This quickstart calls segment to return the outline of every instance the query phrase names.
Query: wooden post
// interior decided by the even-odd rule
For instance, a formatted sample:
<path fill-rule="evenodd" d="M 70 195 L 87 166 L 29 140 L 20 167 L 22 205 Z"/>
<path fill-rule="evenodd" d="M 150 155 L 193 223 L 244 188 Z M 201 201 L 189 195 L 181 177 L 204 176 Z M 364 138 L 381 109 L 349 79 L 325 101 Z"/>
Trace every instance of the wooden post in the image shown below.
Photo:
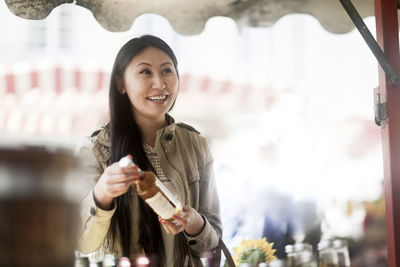
<path fill-rule="evenodd" d="M 383 156 L 384 166 L 384 188 L 386 211 L 387 244 L 388 254 L 388 261 L 389 267 L 400 267 L 400 86 L 394 86 L 387 78 L 381 67 L 379 65 L 379 90 L 381 97 L 381 102 L 387 102 L 388 117 L 386 125 L 381 129 L 382 137 Z M 396 72 L 400 74 L 399 37 L 398 33 L 397 0 L 374 0 L 375 4 L 375 11 L 377 38 L 378 43 Z"/>

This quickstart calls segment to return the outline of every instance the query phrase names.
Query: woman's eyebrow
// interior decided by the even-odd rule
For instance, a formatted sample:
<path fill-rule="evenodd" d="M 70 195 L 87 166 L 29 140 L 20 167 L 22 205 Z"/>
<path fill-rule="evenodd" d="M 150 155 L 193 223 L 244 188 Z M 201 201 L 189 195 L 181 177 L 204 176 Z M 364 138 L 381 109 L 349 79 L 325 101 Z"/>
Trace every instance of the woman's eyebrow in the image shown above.
<path fill-rule="evenodd" d="M 146 65 L 151 67 L 152 65 L 150 63 L 142 62 L 143 63 L 139 63 L 136 65 L 137 67 L 141 65 Z M 172 63 L 170 62 L 165 62 L 160 65 L 161 66 L 168 65 L 172 65 Z"/>
<path fill-rule="evenodd" d="M 144 62 L 140 63 L 139 63 L 135 66 L 146 65 L 151 66 L 151 64 Z"/>

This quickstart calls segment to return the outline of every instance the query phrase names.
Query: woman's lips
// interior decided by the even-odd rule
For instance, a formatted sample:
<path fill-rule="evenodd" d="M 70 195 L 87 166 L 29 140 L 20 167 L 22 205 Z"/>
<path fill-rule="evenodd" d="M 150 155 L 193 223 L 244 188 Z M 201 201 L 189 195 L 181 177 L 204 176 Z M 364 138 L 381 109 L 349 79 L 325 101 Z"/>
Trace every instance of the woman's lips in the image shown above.
<path fill-rule="evenodd" d="M 158 96 L 153 96 L 147 97 L 148 100 L 153 101 L 163 101 L 167 99 L 169 95 L 156 95 Z"/>

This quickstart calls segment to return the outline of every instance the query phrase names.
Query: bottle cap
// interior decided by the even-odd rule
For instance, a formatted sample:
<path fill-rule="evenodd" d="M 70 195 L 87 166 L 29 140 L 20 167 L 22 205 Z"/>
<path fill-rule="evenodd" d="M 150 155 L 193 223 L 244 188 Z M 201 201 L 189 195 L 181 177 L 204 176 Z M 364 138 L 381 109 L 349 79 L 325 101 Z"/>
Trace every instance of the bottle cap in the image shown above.
<path fill-rule="evenodd" d="M 124 157 L 119 160 L 119 165 L 122 167 L 126 167 L 134 165 L 131 159 L 127 156 Z"/>

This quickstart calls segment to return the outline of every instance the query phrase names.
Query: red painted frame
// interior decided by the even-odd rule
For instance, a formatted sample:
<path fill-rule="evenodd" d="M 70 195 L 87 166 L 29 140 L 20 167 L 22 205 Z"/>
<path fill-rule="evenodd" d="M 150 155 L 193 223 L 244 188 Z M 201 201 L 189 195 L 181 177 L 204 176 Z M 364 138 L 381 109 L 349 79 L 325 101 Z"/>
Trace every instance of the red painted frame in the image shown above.
<path fill-rule="evenodd" d="M 387 102 L 388 112 L 388 120 L 386 126 L 381 129 L 382 136 L 383 158 L 384 164 L 384 184 L 386 212 L 387 241 L 388 257 L 389 267 L 400 267 L 400 86 L 395 86 L 391 84 L 380 66 L 379 67 L 379 91 L 381 95 L 381 102 Z M 400 74 L 399 36 L 397 8 L 397 0 L 374 0 L 375 4 L 375 11 L 377 38 L 378 43 L 396 72 Z"/>

